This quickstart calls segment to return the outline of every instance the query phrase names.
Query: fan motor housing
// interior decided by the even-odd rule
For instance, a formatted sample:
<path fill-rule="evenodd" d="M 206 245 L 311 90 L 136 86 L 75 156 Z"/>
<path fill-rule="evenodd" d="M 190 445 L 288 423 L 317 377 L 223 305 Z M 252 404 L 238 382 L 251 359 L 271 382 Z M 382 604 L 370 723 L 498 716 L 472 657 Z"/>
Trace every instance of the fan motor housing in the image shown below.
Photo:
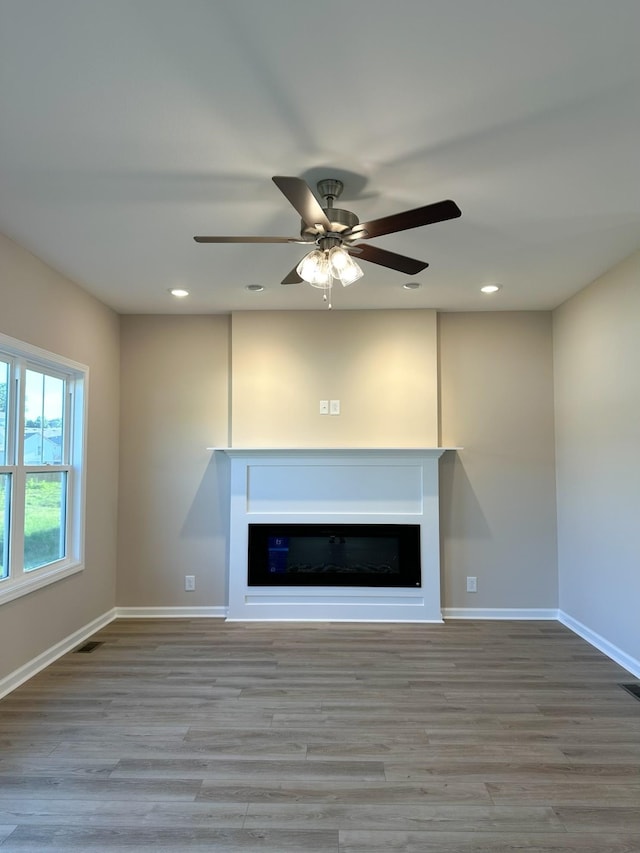
<path fill-rule="evenodd" d="M 330 207 L 332 208 L 323 208 L 324 212 L 331 224 L 331 228 L 330 233 L 335 233 L 339 234 L 359 224 L 359 219 L 355 214 L 348 210 Z M 300 233 L 302 238 L 308 240 L 314 240 L 321 235 L 317 228 L 308 225 L 302 220 Z"/>

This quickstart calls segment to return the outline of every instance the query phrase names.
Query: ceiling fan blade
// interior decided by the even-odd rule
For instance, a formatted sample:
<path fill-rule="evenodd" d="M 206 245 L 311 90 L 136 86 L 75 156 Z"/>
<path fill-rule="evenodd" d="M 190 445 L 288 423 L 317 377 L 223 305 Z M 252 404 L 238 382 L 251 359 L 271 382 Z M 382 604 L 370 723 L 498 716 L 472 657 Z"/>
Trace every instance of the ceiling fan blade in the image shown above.
<path fill-rule="evenodd" d="M 357 259 L 368 261 L 410 275 L 414 275 L 428 267 L 428 263 L 414 259 L 367 244 L 359 244 L 357 248 L 362 249 Z"/>
<path fill-rule="evenodd" d="M 274 176 L 272 180 L 296 210 L 306 225 L 310 227 L 321 224 L 327 232 L 331 230 L 331 224 L 318 201 L 305 181 L 296 177 Z"/>
<path fill-rule="evenodd" d="M 280 284 L 286 285 L 291 284 L 297 284 L 302 282 L 303 280 L 298 274 L 296 270 L 297 264 L 285 277 Z"/>
<path fill-rule="evenodd" d="M 421 226 L 432 224 L 461 216 L 461 211 L 455 202 L 448 200 L 439 202 L 367 222 L 361 223 L 352 230 L 353 236 L 357 238 L 360 231 L 366 231 L 367 238 L 376 237 Z"/>
<path fill-rule="evenodd" d="M 279 237 L 269 236 L 195 236 L 194 240 L 199 243 L 278 243 L 301 242 L 298 238 Z"/>

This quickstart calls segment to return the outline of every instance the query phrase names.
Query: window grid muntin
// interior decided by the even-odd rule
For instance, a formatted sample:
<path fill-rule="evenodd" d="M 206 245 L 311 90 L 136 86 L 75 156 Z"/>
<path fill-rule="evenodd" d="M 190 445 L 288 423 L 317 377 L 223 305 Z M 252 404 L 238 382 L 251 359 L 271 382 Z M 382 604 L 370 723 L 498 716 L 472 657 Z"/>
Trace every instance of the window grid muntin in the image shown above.
<path fill-rule="evenodd" d="M 8 419 L 8 412 L 10 392 L 10 386 L 12 375 L 12 364 L 8 359 L 4 357 L 0 359 L 0 465 L 6 465 L 8 461 L 8 449 L 7 451 L 8 438 L 7 433 L 10 422 Z"/>

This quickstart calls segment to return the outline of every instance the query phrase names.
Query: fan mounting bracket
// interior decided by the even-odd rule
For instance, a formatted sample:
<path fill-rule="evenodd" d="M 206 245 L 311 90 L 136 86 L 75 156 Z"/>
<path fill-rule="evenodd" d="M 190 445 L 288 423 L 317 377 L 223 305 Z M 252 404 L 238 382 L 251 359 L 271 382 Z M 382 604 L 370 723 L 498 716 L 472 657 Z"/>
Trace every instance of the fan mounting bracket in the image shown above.
<path fill-rule="evenodd" d="M 331 203 L 341 195 L 344 187 L 343 183 L 337 179 L 323 179 L 325 180 L 318 181 L 316 185 L 319 194 L 326 202 L 332 202 L 327 205 L 331 208 Z"/>

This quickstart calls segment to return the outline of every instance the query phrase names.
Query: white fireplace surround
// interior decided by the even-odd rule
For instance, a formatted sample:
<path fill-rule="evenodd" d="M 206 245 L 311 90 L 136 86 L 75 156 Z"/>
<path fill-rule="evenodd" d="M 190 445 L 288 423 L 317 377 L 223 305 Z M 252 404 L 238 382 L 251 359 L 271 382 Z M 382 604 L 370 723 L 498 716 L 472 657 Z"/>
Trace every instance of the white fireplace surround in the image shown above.
<path fill-rule="evenodd" d="M 238 448 L 210 448 L 228 456 L 231 461 L 228 602 L 228 620 L 292 620 L 442 622 L 440 591 L 439 490 L 438 461 L 444 452 L 456 448 L 378 449 L 335 448 L 328 449 Z M 422 588 L 250 587 L 247 582 L 248 558 L 248 528 L 250 523 L 325 524 L 420 524 Z"/>

